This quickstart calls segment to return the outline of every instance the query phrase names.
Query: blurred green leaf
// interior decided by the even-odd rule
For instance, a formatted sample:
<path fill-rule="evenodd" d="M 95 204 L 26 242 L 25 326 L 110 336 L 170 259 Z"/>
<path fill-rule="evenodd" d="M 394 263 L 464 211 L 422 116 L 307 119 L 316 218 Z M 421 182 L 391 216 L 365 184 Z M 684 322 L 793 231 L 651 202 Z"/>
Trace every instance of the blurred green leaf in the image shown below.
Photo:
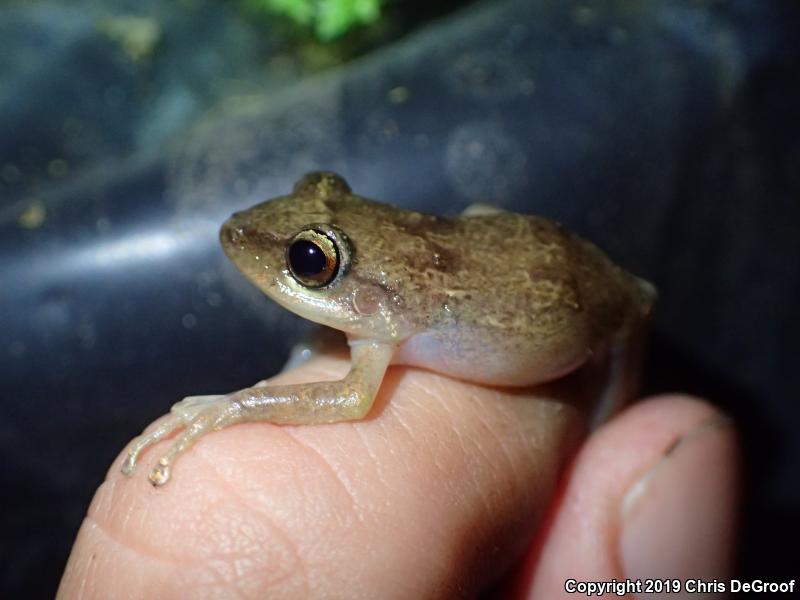
<path fill-rule="evenodd" d="M 355 27 L 374 23 L 379 19 L 382 0 L 241 0 L 247 7 L 258 12 L 280 15 L 301 26 L 310 27 L 317 38 L 323 41 L 330 41 L 345 34 Z"/>

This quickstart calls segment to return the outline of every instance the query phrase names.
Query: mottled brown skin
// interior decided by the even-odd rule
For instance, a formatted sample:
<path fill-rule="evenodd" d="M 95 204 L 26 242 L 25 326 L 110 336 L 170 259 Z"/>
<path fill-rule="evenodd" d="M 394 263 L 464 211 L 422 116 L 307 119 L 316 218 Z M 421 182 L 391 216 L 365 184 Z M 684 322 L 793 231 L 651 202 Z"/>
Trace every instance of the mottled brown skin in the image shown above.
<path fill-rule="evenodd" d="M 556 377 L 582 363 L 594 348 L 613 338 L 624 337 L 648 315 L 654 296 L 652 287 L 613 264 L 598 248 L 545 218 L 501 212 L 452 219 L 417 213 L 353 195 L 345 181 L 333 173 L 312 173 L 297 183 L 291 195 L 267 201 L 231 218 L 221 230 L 221 244 L 237 266 L 272 298 L 300 315 L 359 337 L 405 343 L 400 346 L 394 361 L 430 367 L 447 374 L 493 384 L 528 385 Z M 285 263 L 284 250 L 294 234 L 312 224 L 331 224 L 346 234 L 352 248 L 352 262 L 347 272 L 333 284 L 321 290 L 286 289 L 293 285 Z M 370 316 L 357 311 L 353 299 L 365 296 L 378 301 L 382 309 Z"/>
<path fill-rule="evenodd" d="M 268 201 L 232 216 L 221 228 L 220 239 L 226 254 L 242 272 L 274 300 L 303 317 L 345 332 L 351 347 L 351 371 L 337 382 L 313 382 L 302 385 L 248 388 L 225 396 L 188 397 L 172 407 L 170 417 L 131 444 L 122 471 L 132 475 L 142 451 L 179 428 L 184 429 L 149 475 L 154 486 L 168 482 L 174 461 L 204 434 L 244 421 L 267 421 L 280 424 L 315 424 L 363 418 L 369 412 L 389 363 L 413 365 L 485 384 L 524 386 L 551 380 L 583 364 L 597 349 L 611 349 L 604 353 L 621 368 L 611 369 L 608 388 L 596 414 L 608 415 L 620 404 L 629 380 L 624 351 L 649 311 L 654 297 L 654 288 L 612 264 L 599 249 L 544 218 L 491 211 L 448 219 L 405 210 L 355 196 L 342 178 L 332 173 L 311 173 L 297 183 L 291 195 Z M 297 240 L 321 242 L 316 247 L 330 269 L 293 273 L 289 251 Z"/>

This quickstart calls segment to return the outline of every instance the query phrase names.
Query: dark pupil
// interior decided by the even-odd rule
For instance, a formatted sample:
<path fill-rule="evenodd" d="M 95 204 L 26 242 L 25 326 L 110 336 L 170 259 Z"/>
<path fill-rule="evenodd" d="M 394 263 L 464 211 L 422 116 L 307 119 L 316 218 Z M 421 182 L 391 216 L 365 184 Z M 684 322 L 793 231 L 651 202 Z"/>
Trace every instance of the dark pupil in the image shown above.
<path fill-rule="evenodd" d="M 312 242 L 305 240 L 298 240 L 291 244 L 289 251 L 289 260 L 293 270 L 297 275 L 304 276 L 313 276 L 322 273 L 326 267 L 326 258 L 322 249 Z"/>

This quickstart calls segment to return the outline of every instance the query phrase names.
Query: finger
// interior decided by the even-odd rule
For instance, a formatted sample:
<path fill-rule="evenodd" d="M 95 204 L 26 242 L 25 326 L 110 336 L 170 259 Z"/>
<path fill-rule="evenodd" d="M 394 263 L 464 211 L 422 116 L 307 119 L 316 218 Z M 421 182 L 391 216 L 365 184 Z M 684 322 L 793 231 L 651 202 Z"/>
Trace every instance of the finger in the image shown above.
<path fill-rule="evenodd" d="M 579 409 L 554 397 L 528 395 L 471 385 L 421 370 L 390 369 L 373 410 L 365 421 L 306 427 L 278 427 L 265 423 L 241 424 L 204 437 L 176 465 L 172 482 L 155 490 L 142 475 L 124 479 L 115 463 L 95 496 L 72 553 L 60 589 L 60 598 L 110 597 L 122 589 L 127 597 L 174 598 L 239 595 L 246 597 L 312 597 L 331 594 L 389 598 L 468 596 L 499 578 L 522 555 L 546 505 L 563 461 L 576 445 L 584 423 Z M 345 373 L 348 362 L 324 356 L 274 380 L 281 383 L 335 379 Z M 141 457 L 143 474 L 163 451 L 161 441 Z"/>
<path fill-rule="evenodd" d="M 529 559 L 517 587 L 517 597 L 544 598 L 575 597 L 564 588 L 567 581 L 594 582 L 679 579 L 682 587 L 687 579 L 724 580 L 731 568 L 738 500 L 738 478 L 736 440 L 730 421 L 705 402 L 681 396 L 663 396 L 635 405 L 596 432 L 583 447 L 571 467 L 565 489 L 557 504 L 550 524 Z"/>

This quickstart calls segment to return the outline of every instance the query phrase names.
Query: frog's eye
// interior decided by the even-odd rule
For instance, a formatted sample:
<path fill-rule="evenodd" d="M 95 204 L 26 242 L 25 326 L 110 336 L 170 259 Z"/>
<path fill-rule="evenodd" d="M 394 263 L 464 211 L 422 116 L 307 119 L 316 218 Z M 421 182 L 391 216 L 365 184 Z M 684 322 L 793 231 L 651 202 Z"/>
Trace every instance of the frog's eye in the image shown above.
<path fill-rule="evenodd" d="M 333 239 L 324 233 L 313 229 L 308 229 L 296 234 L 287 247 L 286 254 L 287 265 L 292 275 L 298 282 L 307 287 L 316 288 L 329 284 L 336 276 L 340 268 L 340 256 Z"/>

